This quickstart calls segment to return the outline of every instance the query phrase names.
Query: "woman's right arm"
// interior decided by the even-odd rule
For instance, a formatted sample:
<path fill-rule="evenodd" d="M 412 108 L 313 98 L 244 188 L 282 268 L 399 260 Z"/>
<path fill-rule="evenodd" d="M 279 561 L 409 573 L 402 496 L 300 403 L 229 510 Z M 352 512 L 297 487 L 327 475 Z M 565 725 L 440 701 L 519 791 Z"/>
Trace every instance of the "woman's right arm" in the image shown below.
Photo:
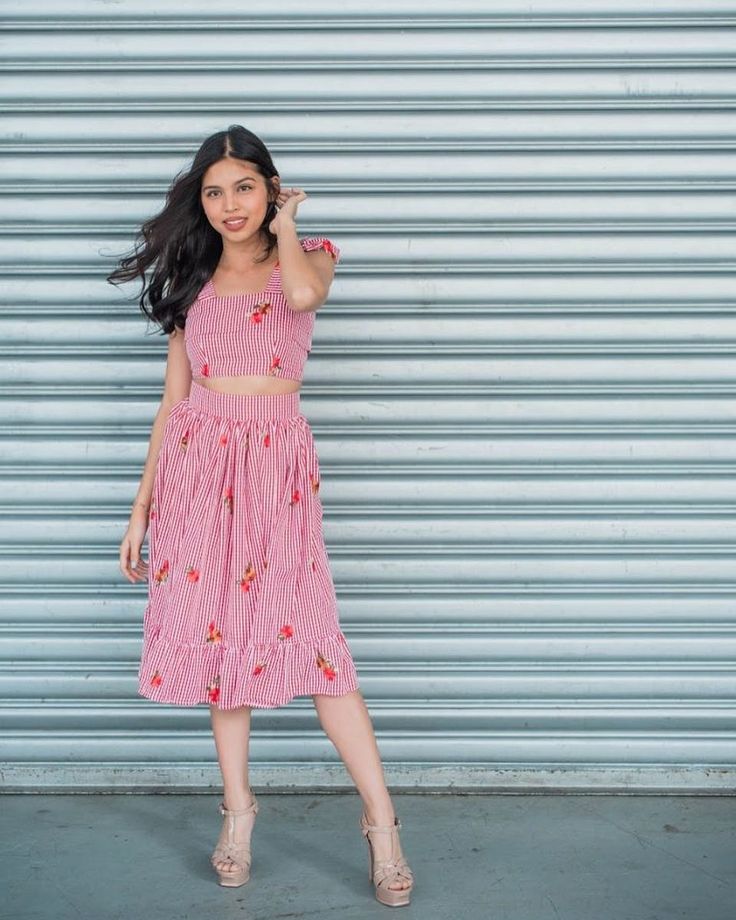
<path fill-rule="evenodd" d="M 148 527 L 148 519 L 157 463 L 165 426 L 172 406 L 189 395 L 191 384 L 191 369 L 184 345 L 184 330 L 176 328 L 169 336 L 164 392 L 152 426 L 148 450 L 138 490 L 132 506 L 128 527 L 120 546 L 120 569 L 130 582 L 146 580 L 148 567 L 146 562 L 140 559 L 140 552 Z M 138 567 L 139 560 L 143 566 Z"/>

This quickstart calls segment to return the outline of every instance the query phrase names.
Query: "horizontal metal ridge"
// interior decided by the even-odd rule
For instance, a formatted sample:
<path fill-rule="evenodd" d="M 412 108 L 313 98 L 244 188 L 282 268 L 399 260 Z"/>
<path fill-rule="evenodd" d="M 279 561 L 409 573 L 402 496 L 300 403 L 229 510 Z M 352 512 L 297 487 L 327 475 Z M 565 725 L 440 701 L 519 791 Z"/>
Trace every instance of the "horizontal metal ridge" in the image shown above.
<path fill-rule="evenodd" d="M 345 628 L 354 642 L 363 639 L 438 639 L 448 642 L 448 629 L 451 630 L 452 641 L 492 636 L 499 636 L 530 640 L 537 637 L 571 635 L 577 640 L 601 640 L 609 636 L 675 638 L 708 635 L 731 639 L 736 636 L 736 623 L 708 622 L 700 621 L 684 624 L 640 622 L 622 623 L 607 621 L 592 622 L 581 619 L 575 622 L 561 621 L 498 623 L 494 622 L 470 623 L 462 621 L 434 619 L 430 622 L 400 621 L 374 623 L 357 621 L 345 622 Z M 96 638 L 102 634 L 105 638 L 136 639 L 141 637 L 141 624 L 110 623 L 101 621 L 83 623 L 55 620 L 52 625 L 48 622 L 0 623 L 0 638 L 36 640 L 38 636 L 48 640 L 72 638 Z"/>
<path fill-rule="evenodd" d="M 648 462 L 604 462 L 594 458 L 587 462 L 510 462 L 498 461 L 458 463 L 382 463 L 380 469 L 370 464 L 345 461 L 338 466 L 325 462 L 321 464 L 321 469 L 332 478 L 351 478 L 368 475 L 374 478 L 386 478 L 409 479 L 419 475 L 447 480 L 459 476 L 489 477 L 502 475 L 507 478 L 537 479 L 553 477 L 558 480 L 584 475 L 591 479 L 645 477 L 690 478 L 697 476 L 712 478 L 732 478 L 736 473 L 736 463 L 716 460 L 705 463 L 685 461 Z M 5 476 L 18 475 L 32 481 L 56 476 L 68 481 L 73 477 L 85 477 L 98 476 L 105 479 L 127 477 L 131 471 L 131 464 L 69 463 L 60 464 L 32 463 L 31 457 L 25 465 L 18 465 L 10 463 L 0 464 L 0 470 Z M 326 441 L 329 437 L 326 431 L 322 436 Z"/>
<path fill-rule="evenodd" d="M 405 580 L 401 582 L 403 592 L 416 598 L 475 597 L 482 595 L 489 598 L 498 597 L 517 599 L 560 597 L 579 598 L 629 598 L 653 596 L 660 599 L 692 596 L 703 597 L 732 597 L 736 595 L 736 581 L 724 581 L 683 579 L 676 582 L 663 580 L 658 582 L 649 580 L 631 581 L 546 581 L 539 579 L 533 582 L 493 581 L 477 581 L 465 583 L 457 580 L 450 584 Z M 97 584 L 70 584 L 46 580 L 35 585 L 38 597 L 104 597 L 106 592 Z M 351 597 L 364 598 L 368 590 L 365 583 L 339 579 L 336 584 L 338 598 Z M 397 594 L 397 583 L 372 580 L 370 586 L 370 596 L 395 598 Z M 27 584 L 5 584 L 0 590 L 0 597 L 29 597 Z M 340 558 L 339 550 L 331 546 L 329 552 L 331 557 Z M 131 585 L 121 585 L 118 591 L 131 589 Z M 138 595 L 143 602 L 144 592 Z M 121 600 L 119 592 L 115 597 Z"/>
<path fill-rule="evenodd" d="M 669 517 L 711 520 L 718 527 L 718 518 L 736 516 L 736 503 L 718 500 L 712 502 L 642 501 L 638 502 L 608 501 L 560 501 L 537 503 L 479 501 L 472 495 L 465 499 L 458 497 L 447 503 L 437 503 L 418 497 L 398 502 L 388 498 L 380 501 L 344 502 L 337 504 L 324 500 L 325 518 L 336 520 L 392 520 L 450 517 L 459 521 L 481 518 L 552 518 L 556 520 L 567 518 L 625 519 Z M 0 514 L 8 522 L 18 523 L 36 518 L 51 522 L 56 520 L 89 522 L 99 518 L 108 519 L 129 514 L 130 502 L 112 504 L 98 503 L 83 504 L 51 502 L 35 505 L 24 500 L 22 505 L 0 501 Z M 76 473 L 63 466 L 55 472 L 65 482 Z M 87 467 L 78 472 L 88 481 L 92 471 Z M 35 470 L 36 475 L 48 476 L 50 472 Z M 643 544 L 627 542 L 621 545 L 638 547 Z M 703 545 L 684 541 L 678 546 Z M 22 467 L 16 472 L 25 473 L 28 467 Z M 8 475 L 8 467 L 2 467 L 2 472 Z"/>
<path fill-rule="evenodd" d="M 365 422 L 350 424 L 311 424 L 312 431 L 321 438 L 353 437 L 368 441 L 383 436 L 399 439 L 425 437 L 458 436 L 470 441 L 479 436 L 502 435 L 525 437 L 532 435 L 569 435 L 577 437 L 585 434 L 604 435 L 640 434 L 651 439 L 664 435 L 680 435 L 689 439 L 709 434 L 736 435 L 736 423 L 713 423 L 684 421 L 677 423 L 646 420 L 639 423 L 632 422 L 586 423 L 520 423 L 493 424 L 470 421 L 453 425 L 442 423 L 431 425 L 426 423 L 414 424 L 407 431 L 407 421 L 402 419 L 390 424 Z M 7 423 L 3 425 L 4 436 L 14 438 L 40 438 L 72 440 L 76 438 L 113 438 L 118 439 L 150 436 L 151 425 L 91 424 L 70 423 L 56 425 Z M 432 469 L 428 459 L 419 469 Z M 598 464 L 595 458 L 590 461 L 591 466 Z"/>
<path fill-rule="evenodd" d="M 426 662 L 407 660 L 397 656 L 388 657 L 385 653 L 381 660 L 359 660 L 359 669 L 362 675 L 396 677 L 397 668 L 400 668 L 400 677 L 431 678 L 440 675 L 455 676 L 501 674 L 547 676 L 558 678 L 563 682 L 579 674 L 601 679 L 631 673 L 657 675 L 670 673 L 682 677 L 689 675 L 732 678 L 736 673 L 736 661 L 690 658 L 686 660 L 654 659 L 649 660 L 611 659 L 588 661 L 550 658 L 537 662 L 527 660 L 502 662 L 485 659 L 454 661 L 433 660 Z M 38 676 L 47 673 L 82 677 L 86 679 L 98 673 L 109 673 L 135 677 L 138 664 L 134 661 L 97 661 L 90 658 L 82 661 L 64 659 L 40 661 L 22 660 L 23 674 Z M 17 678 L 19 661 L 0 661 L 0 677 Z M 423 687 L 421 698 L 427 698 Z"/>
<path fill-rule="evenodd" d="M 572 152 L 587 151 L 600 152 L 665 151 L 669 153 L 680 151 L 733 151 L 736 141 L 725 137 L 699 135 L 693 131 L 688 137 L 680 134 L 628 138 L 559 136 L 516 139 L 512 137 L 455 138 L 451 136 L 436 136 L 428 138 L 395 137 L 391 143 L 392 154 L 419 152 L 425 155 L 447 152 Z M 385 143 L 380 140 L 373 141 L 369 138 L 357 140 L 342 136 L 299 140 L 278 139 L 269 144 L 269 149 L 278 154 L 294 153 L 333 154 L 338 139 L 342 152 L 385 152 Z M 33 138 L 33 150 L 57 155 L 85 154 L 106 155 L 109 151 L 109 143 L 92 139 L 56 140 Z M 134 188 L 141 193 L 159 190 L 159 185 L 141 179 L 137 185 L 133 174 L 116 186 L 106 184 L 103 176 L 82 186 L 66 178 L 63 190 L 109 190 Z M 39 181 L 27 186 L 19 182 L 0 184 L 0 191 L 7 195 L 59 192 L 59 182 L 45 182 L 39 177 Z M 342 190 L 367 187 L 362 179 L 321 180 L 317 176 L 310 184 L 310 189 L 325 193 L 337 187 Z M 383 176 L 370 183 L 373 193 L 405 188 L 407 182 L 415 189 L 421 180 L 408 178 L 404 181 Z M 129 156 L 150 153 L 150 144 L 121 136 L 115 147 L 116 151 Z M 193 145 L 162 137 L 156 151 L 170 157 L 188 155 Z M 488 179 L 453 179 L 449 176 L 445 186 L 453 191 L 468 190 L 471 183 L 488 183 Z M 3 144 L 3 154 L 28 154 L 29 143 L 14 141 L 9 138 Z M 405 225 L 406 215 L 392 222 L 391 228 L 382 227 L 382 233 Z M 108 226 L 114 230 L 124 226 L 113 221 Z"/>
<path fill-rule="evenodd" d="M 477 10 L 461 13 L 450 10 L 444 15 L 418 14 L 413 6 L 404 14 L 399 3 L 389 16 L 377 10 L 370 14 L 362 7 L 349 14 L 343 5 L 322 2 L 317 17 L 308 6 L 302 15 L 291 10 L 287 15 L 273 16 L 252 8 L 245 22 L 241 16 L 225 13 L 214 17 L 195 10 L 188 16 L 173 16 L 159 10 L 155 20 L 157 30 L 172 31 L 218 32 L 225 28 L 234 31 L 335 31 L 359 29 L 363 32 L 420 31 L 435 29 L 445 32 L 487 29 L 501 30 L 622 29 L 642 31 L 661 29 L 684 29 L 730 27 L 736 26 L 736 14 L 718 7 L 711 12 L 706 8 L 690 13 L 663 10 L 655 14 L 648 12 L 640 14 L 622 10 L 614 12 L 591 9 L 581 13 L 579 4 L 569 4 L 574 12 L 542 13 L 531 8 L 522 15 L 512 14 L 480 4 Z M 129 5 L 124 14 L 103 16 L 49 15 L 46 9 L 39 16 L 6 15 L 0 24 L 0 32 L 81 32 L 110 33 L 135 31 L 144 33 L 151 28 L 151 17 L 143 14 L 149 10 L 143 6 L 139 15 L 134 15 Z"/>
<path fill-rule="evenodd" d="M 571 218 L 528 220 L 496 220 L 487 224 L 480 220 L 472 223 L 449 222 L 445 224 L 433 222 L 434 232 L 456 235 L 483 235 L 487 238 L 500 235 L 529 235 L 592 234 L 603 235 L 610 233 L 620 234 L 627 232 L 638 234 L 645 232 L 651 235 L 690 232 L 694 234 L 736 232 L 736 222 L 723 218 L 691 218 L 664 216 L 659 218 L 632 218 L 628 219 L 610 218 Z M 46 235 L 61 239 L 83 235 L 102 237 L 127 236 L 136 232 L 135 224 L 113 223 L 100 224 L 87 220 L 72 224 L 57 221 L 25 223 L 21 221 L 5 220 L 0 228 L 0 239 L 25 239 L 29 233 Z M 408 225 L 396 220 L 385 232 L 386 240 L 403 235 L 420 236 L 427 232 L 421 225 Z M 371 228 L 350 226 L 333 222 L 331 234 L 336 236 L 349 233 L 369 237 Z M 736 140 L 732 146 L 736 152 Z M 424 312 L 425 304 L 419 308 Z M 364 263 L 356 263 L 359 268 Z"/>
<path fill-rule="evenodd" d="M 543 96 L 500 100 L 454 97 L 428 99 L 406 95 L 400 99 L 381 96 L 365 98 L 347 97 L 341 100 L 300 96 L 289 100 L 270 98 L 266 95 L 261 99 L 248 98 L 248 109 L 251 114 L 284 115 L 350 114 L 355 116 L 374 113 L 386 116 L 391 113 L 405 115 L 418 112 L 455 115 L 461 112 L 476 114 L 499 112 L 657 112 L 697 113 L 710 110 L 730 112 L 736 109 L 736 96 L 709 97 L 693 93 L 689 96 L 661 95 L 607 98 L 597 95 L 576 99 L 562 99 Z M 105 99 L 94 96 L 83 101 L 61 98 L 57 101 L 39 101 L 39 97 L 18 102 L 3 98 L 2 107 L 5 115 L 85 115 L 90 117 L 102 113 L 123 114 L 132 113 L 141 118 L 141 102 L 136 100 L 128 102 L 118 98 Z M 212 116 L 214 107 L 222 117 L 234 113 L 242 117 L 243 107 L 241 100 L 205 99 L 195 101 L 180 98 L 169 101 L 145 100 L 145 111 L 150 115 L 197 114 Z M 76 187 L 90 194 L 96 190 L 92 182 Z M 107 186 L 119 194 L 125 190 L 125 185 Z M 626 188 L 637 187 L 645 180 L 632 180 Z M 375 183 L 370 183 L 371 191 L 376 192 Z M 689 187 L 702 187 L 692 183 Z M 365 144 L 359 147 L 365 152 Z"/>
<path fill-rule="evenodd" d="M 545 71 L 610 70 L 622 71 L 735 69 L 734 56 L 718 52 L 693 53 L 689 51 L 660 53 L 652 50 L 627 54 L 591 53 L 590 49 L 574 50 L 556 55 L 507 53 L 502 58 L 490 52 L 486 56 L 431 53 L 421 57 L 389 57 L 356 55 L 348 57 L 311 57 L 302 55 L 252 58 L 234 55 L 186 57 L 119 57 L 115 48 L 106 55 L 104 48 L 98 46 L 98 56 L 94 58 L 80 54 L 72 60 L 52 55 L 14 59 L 0 64 L 0 73 L 37 74 L 82 74 L 91 72 L 97 75 L 108 73 L 130 75 L 186 72 L 193 74 L 201 73 L 254 74 L 277 72 L 281 74 L 307 74 L 314 72 L 335 76 L 357 72 L 433 73 L 446 71 L 454 74 L 459 69 L 465 72 L 478 73 Z M 248 19 L 248 32 L 253 20 Z M 736 25 L 736 16 L 729 25 Z"/>
<path fill-rule="evenodd" d="M 447 542 L 377 543 L 331 543 L 330 554 L 336 558 L 348 559 L 355 558 L 367 561 L 371 558 L 412 559 L 433 557 L 444 559 L 459 557 L 463 559 L 532 558 L 568 558 L 579 559 L 595 557 L 617 558 L 634 556 L 638 558 L 653 556 L 659 559 L 708 557 L 713 559 L 736 557 L 736 542 L 681 542 L 677 543 L 609 540 L 605 543 L 552 541 L 543 543 L 530 541 L 491 545 L 485 541 L 473 543 L 453 540 L 451 544 Z M 71 560 L 78 558 L 91 559 L 117 558 L 117 547 L 110 544 L 72 542 L 68 541 L 61 545 L 50 543 L 26 543 L 16 541 L 0 544 L 0 560 L 33 557 L 38 561 L 61 557 Z M 43 582 L 40 578 L 36 583 L 36 591 Z"/>
<path fill-rule="evenodd" d="M 517 712 L 521 709 L 538 710 L 560 710 L 565 714 L 575 714 L 578 710 L 615 714 L 619 709 L 628 714 L 637 706 L 661 713 L 695 712 L 707 714 L 714 711 L 725 710 L 736 718 L 733 700 L 729 697 L 700 697 L 696 699 L 673 699 L 661 700 L 648 697 L 632 697 L 571 700 L 565 697 L 506 697 L 502 700 L 464 696 L 461 703 L 463 710 L 494 713 Z M 44 702 L 47 708 L 72 712 L 105 714 L 109 710 L 138 712 L 139 708 L 150 711 L 149 701 L 136 697 L 128 699 L 50 699 Z M 371 710 L 389 714 L 395 712 L 410 719 L 413 713 L 437 712 L 440 716 L 457 714 L 459 701 L 428 697 L 412 700 L 412 712 L 407 714 L 406 698 L 388 696 L 372 701 Z M 18 697 L 0 701 L 0 712 L 25 711 L 31 707 L 37 714 L 37 700 L 32 697 Z M 188 718 L 200 720 L 210 718 L 201 710 L 186 708 L 182 714 Z M 291 705 L 313 711 L 313 704 L 309 698 L 296 698 Z M 288 720 L 289 714 L 282 711 L 269 714 Z"/>
<path fill-rule="evenodd" d="M 714 193 L 736 191 L 736 180 L 685 176 L 681 179 L 651 175 L 646 178 L 624 177 L 617 179 L 576 178 L 538 179 L 531 175 L 513 179 L 469 179 L 450 183 L 453 193 L 474 195 L 490 192 L 603 192 L 614 191 L 629 193 L 633 191 L 652 192 L 675 191 L 683 194 L 698 191 Z M 355 178 L 321 182 L 318 178 L 310 182 L 310 192 L 323 196 L 408 193 L 427 194 L 427 181 L 422 179 L 388 180 L 369 182 Z M 160 193 L 163 180 L 147 182 L 122 178 L 117 184 L 91 179 L 83 184 L 68 180 L 63 182 L 64 195 L 143 197 Z M 491 143 L 459 140 L 432 143 L 404 141 L 403 149 L 408 152 L 416 150 L 425 154 L 472 150 L 499 149 Z M 60 181 L 46 182 L 40 179 L 32 184 L 0 182 L 0 193 L 4 196 L 22 195 L 23 199 L 60 194 Z M 351 141 L 340 138 L 323 144 L 313 144 L 314 152 L 307 141 L 299 145 L 298 152 L 331 153 L 337 143 L 346 154 L 351 151 Z M 684 148 L 701 148 L 703 141 L 682 141 Z M 76 148 L 71 144 L 60 147 L 58 154 L 63 155 L 75 152 Z M 577 150 L 582 142 L 571 139 L 562 149 Z M 353 147 L 355 152 L 365 153 L 369 145 L 355 141 Z M 339 270 L 339 275 L 352 272 L 350 262 L 346 259 Z M 392 143 L 392 152 L 401 152 L 402 142 Z M 673 150 L 680 141 L 674 138 L 666 147 Z M 29 148 L 16 145 L 18 154 L 27 153 Z M 233 115 L 242 114 L 242 106 L 233 106 Z M 115 115 L 126 108 L 121 104 L 112 109 Z M 605 144 L 591 143 L 587 146 L 605 149 Z M 95 103 L 94 109 L 106 109 L 102 103 Z M 211 115 L 212 103 L 206 106 L 206 114 Z M 382 144 L 375 153 L 383 153 L 386 146 Z M 726 105 L 714 104 L 713 108 L 731 108 Z M 188 146 L 180 151 L 183 156 L 192 147 Z M 3 109 L 12 109 L 12 105 L 3 102 Z M 228 105 L 220 104 L 218 108 L 227 111 Z M 9 152 L 9 145 L 3 145 L 3 153 Z M 622 141 L 615 149 L 626 149 Z M 34 109 L 29 115 L 42 114 Z M 141 111 L 137 108 L 133 110 L 138 117 Z M 66 275 L 61 265 L 57 271 Z M 33 151 L 38 150 L 38 144 L 34 142 Z M 732 144 L 728 143 L 725 149 L 731 149 Z M 648 149 L 644 144 L 637 149 Z M 636 141 L 629 145 L 636 148 Z"/>

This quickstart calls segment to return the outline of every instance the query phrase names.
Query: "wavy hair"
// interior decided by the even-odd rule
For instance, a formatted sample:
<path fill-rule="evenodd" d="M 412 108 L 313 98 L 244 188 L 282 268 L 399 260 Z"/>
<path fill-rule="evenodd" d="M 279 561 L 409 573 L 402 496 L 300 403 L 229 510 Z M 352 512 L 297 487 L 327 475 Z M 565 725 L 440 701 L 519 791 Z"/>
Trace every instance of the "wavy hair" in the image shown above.
<path fill-rule="evenodd" d="M 232 124 L 227 130 L 214 133 L 203 142 L 188 169 L 176 175 L 167 192 L 165 205 L 159 213 L 144 222 L 134 244 L 134 252 L 119 258 L 118 267 L 105 279 L 112 284 L 143 278 L 144 286 L 137 300 L 144 315 L 161 327 L 163 333 L 170 334 L 175 327 L 184 328 L 188 308 L 217 266 L 222 252 L 222 237 L 210 224 L 200 202 L 202 177 L 210 166 L 226 156 L 250 162 L 267 181 L 270 203 L 259 231 L 268 250 L 261 261 L 266 261 L 278 239 L 268 228 L 276 213 L 276 191 L 269 180 L 279 174 L 265 145 L 257 135 L 240 125 Z M 150 268 L 150 278 L 145 277 Z"/>

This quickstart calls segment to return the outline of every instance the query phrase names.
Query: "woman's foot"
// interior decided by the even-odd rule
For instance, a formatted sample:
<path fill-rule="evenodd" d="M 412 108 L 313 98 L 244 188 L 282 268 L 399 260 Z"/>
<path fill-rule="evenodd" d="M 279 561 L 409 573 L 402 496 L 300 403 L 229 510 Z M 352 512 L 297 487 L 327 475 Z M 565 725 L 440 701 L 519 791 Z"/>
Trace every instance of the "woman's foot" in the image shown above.
<path fill-rule="evenodd" d="M 219 838 L 211 859 L 212 865 L 221 876 L 221 880 L 230 877 L 234 880 L 247 878 L 250 862 L 250 842 L 257 810 L 255 798 L 251 790 L 240 796 L 232 796 L 232 802 L 223 800 L 221 810 L 224 819 Z"/>
<path fill-rule="evenodd" d="M 392 834 L 378 832 L 369 834 L 369 841 L 373 851 L 375 863 L 387 860 L 401 861 L 403 854 L 398 833 Z M 395 812 L 369 812 L 366 808 L 364 812 L 368 825 L 394 827 Z M 400 877 L 386 885 L 393 890 L 401 890 L 412 887 L 412 881 L 404 877 Z"/>

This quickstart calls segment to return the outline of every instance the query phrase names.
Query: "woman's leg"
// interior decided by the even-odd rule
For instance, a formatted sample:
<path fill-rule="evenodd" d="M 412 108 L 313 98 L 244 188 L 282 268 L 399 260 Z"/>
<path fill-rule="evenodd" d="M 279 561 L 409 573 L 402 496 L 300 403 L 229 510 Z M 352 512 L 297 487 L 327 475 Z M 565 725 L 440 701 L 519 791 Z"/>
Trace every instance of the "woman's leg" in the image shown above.
<path fill-rule="evenodd" d="M 211 704 L 210 709 L 212 726 L 219 764 L 223 779 L 224 797 L 225 807 L 229 810 L 240 810 L 249 805 L 252 800 L 249 784 L 249 746 L 251 715 L 251 707 L 241 707 L 229 710 L 223 710 Z M 249 842 L 252 825 L 252 815 L 235 816 L 235 842 Z M 218 867 L 226 871 L 233 868 L 233 861 L 227 858 L 217 862 Z"/>
<path fill-rule="evenodd" d="M 395 815 L 390 796 L 386 787 L 382 764 L 370 716 L 360 689 L 337 697 L 324 694 L 313 694 L 314 703 L 322 728 L 339 753 L 362 798 L 367 820 L 371 824 L 392 825 Z M 389 834 L 372 834 L 371 839 L 376 860 L 391 858 L 391 843 Z M 409 881 L 399 880 L 388 887 L 399 889 L 408 887 Z M 397 857 L 403 855 L 400 848 Z"/>

